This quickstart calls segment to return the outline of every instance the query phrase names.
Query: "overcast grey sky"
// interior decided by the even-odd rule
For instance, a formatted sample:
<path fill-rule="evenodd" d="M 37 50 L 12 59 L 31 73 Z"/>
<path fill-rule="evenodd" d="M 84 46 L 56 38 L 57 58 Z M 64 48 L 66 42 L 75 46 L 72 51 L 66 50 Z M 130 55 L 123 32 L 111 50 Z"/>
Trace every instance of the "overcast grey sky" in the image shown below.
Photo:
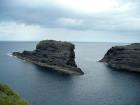
<path fill-rule="evenodd" d="M 0 0 L 0 40 L 4 41 L 8 40 L 17 41 L 29 41 L 49 39 L 72 41 L 107 42 L 139 42 L 140 38 L 140 0 Z"/>

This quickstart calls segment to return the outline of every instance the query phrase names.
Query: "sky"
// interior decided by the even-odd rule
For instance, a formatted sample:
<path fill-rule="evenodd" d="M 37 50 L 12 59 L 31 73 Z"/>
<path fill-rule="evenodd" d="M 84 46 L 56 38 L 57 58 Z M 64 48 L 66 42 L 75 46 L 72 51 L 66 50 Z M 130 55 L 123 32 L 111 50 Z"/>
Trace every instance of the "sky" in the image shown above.
<path fill-rule="evenodd" d="M 36 41 L 49 39 L 67 41 L 91 42 L 128 42 L 132 43 L 133 42 L 140 42 L 140 0 L 0 0 L 0 41 Z"/>

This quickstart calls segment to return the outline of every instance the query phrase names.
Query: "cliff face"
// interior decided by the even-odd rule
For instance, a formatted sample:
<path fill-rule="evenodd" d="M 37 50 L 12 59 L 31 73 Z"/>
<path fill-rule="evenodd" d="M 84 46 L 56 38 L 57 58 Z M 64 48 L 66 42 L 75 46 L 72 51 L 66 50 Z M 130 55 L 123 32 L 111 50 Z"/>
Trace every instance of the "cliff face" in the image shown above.
<path fill-rule="evenodd" d="M 110 49 L 108 51 L 103 58 L 104 59 L 99 60 L 102 62 L 103 62 L 107 63 L 110 67 L 118 69 L 123 69 L 131 71 L 135 71 L 140 72 L 140 43 L 134 43 L 134 44 L 123 46 L 119 46 L 113 47 Z"/>
<path fill-rule="evenodd" d="M 72 43 L 66 42 L 57 41 L 51 40 L 46 40 L 39 42 L 37 45 L 35 50 L 33 51 L 23 51 L 22 53 L 16 52 L 13 53 L 13 55 L 17 57 L 31 62 L 43 67 L 49 68 L 53 68 L 51 69 L 62 72 L 68 74 L 83 74 L 83 73 L 80 68 L 78 68 L 76 64 L 74 58 L 75 60 L 74 45 Z"/>

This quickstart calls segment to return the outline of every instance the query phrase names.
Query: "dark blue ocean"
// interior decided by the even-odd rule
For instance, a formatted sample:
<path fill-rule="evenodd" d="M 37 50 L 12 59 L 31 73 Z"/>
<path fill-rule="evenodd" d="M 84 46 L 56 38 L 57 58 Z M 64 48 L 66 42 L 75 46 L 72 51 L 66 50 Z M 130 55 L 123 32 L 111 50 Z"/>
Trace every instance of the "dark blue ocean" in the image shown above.
<path fill-rule="evenodd" d="M 79 76 L 70 76 L 64 75 L 41 68 L 35 65 L 11 56 L 10 57 L 10 53 L 16 51 L 30 50 L 34 50 L 37 42 L 0 42 L 0 83 L 4 83 L 8 85 L 14 89 L 25 99 L 29 101 L 31 105 L 140 105 L 140 73 L 138 73 L 123 71 L 114 70 L 107 67 L 105 64 L 98 62 L 104 55 L 109 48 L 115 45 L 125 45 L 120 43 L 74 43 L 76 46 L 75 53 L 76 51 L 76 61 L 78 65 L 86 74 Z"/>

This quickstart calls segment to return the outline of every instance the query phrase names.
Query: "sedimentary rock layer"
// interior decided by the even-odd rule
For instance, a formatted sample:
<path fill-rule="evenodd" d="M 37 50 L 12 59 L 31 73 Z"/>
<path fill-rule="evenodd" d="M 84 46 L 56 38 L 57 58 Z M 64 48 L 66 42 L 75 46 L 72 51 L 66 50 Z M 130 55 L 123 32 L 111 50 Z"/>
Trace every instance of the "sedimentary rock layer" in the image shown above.
<path fill-rule="evenodd" d="M 104 59 L 99 60 L 102 62 L 103 62 L 107 63 L 110 67 L 118 69 L 123 69 L 131 71 L 135 71 L 140 72 L 140 43 L 136 43 L 132 44 L 123 46 L 117 46 L 113 47 L 107 51 L 107 52 L 103 58 Z"/>

